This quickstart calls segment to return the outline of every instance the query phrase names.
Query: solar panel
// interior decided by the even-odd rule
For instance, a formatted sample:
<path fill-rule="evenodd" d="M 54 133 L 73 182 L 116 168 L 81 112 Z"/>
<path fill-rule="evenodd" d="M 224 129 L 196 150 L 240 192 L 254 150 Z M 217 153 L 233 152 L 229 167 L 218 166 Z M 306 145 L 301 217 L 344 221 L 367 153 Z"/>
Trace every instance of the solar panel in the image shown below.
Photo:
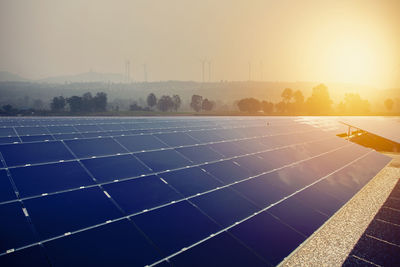
<path fill-rule="evenodd" d="M 155 137 L 151 135 L 135 135 L 133 136 L 126 136 L 116 137 L 116 140 L 131 152 L 143 151 L 148 150 L 152 150 L 169 147 L 165 144 Z"/>
<path fill-rule="evenodd" d="M 0 136 L 3 137 L 8 137 L 15 136 L 17 135 L 13 128 L 0 128 Z"/>
<path fill-rule="evenodd" d="M 134 177 L 150 173 L 151 171 L 136 158 L 132 155 L 128 154 L 129 155 L 121 155 L 113 156 L 82 160 L 82 163 L 95 178 L 98 182 L 103 182 L 132 177 Z"/>
<path fill-rule="evenodd" d="M 65 143 L 75 155 L 79 158 L 83 158 L 97 156 L 109 155 L 127 152 L 124 148 L 111 138 L 91 138 L 93 139 L 87 138 L 89 139 L 69 140 L 65 141 Z"/>
<path fill-rule="evenodd" d="M 163 179 L 180 193 L 186 197 L 194 195 L 214 189 L 222 185 L 222 183 L 204 170 L 199 167 L 191 167 L 169 172 L 165 172 L 158 175 L 163 178 Z"/>
<path fill-rule="evenodd" d="M 155 151 L 149 152 L 139 153 L 136 155 L 142 162 L 148 166 L 154 171 L 156 172 L 180 168 L 191 165 L 191 162 L 175 150 L 170 149 L 168 150 Z"/>
<path fill-rule="evenodd" d="M 143 179 L 133 179 L 104 185 L 104 188 L 108 194 L 112 197 L 127 214 L 137 213 L 138 212 L 165 204 L 183 197 L 170 187 L 161 179 L 153 174 Z M 135 195 L 135 201 L 132 201 L 132 195 Z"/>
<path fill-rule="evenodd" d="M 0 265 L 29 264 L 65 266 L 76 265 L 98 265 L 167 266 L 171 263 L 177 266 L 232 265 L 266 266 L 278 264 L 319 228 L 386 165 L 390 159 L 376 152 L 341 139 L 332 134 L 302 123 L 295 118 L 264 117 L 100 118 L 10 118 L 0 119 L 0 176 L 0 227 Z"/>
<path fill-rule="evenodd" d="M 14 192 L 13 188 L 6 171 L 4 170 L 0 170 L 0 202 L 5 202 L 11 200 L 16 199 L 16 196 Z"/>
<path fill-rule="evenodd" d="M 400 143 L 400 118 L 380 117 L 346 117 L 344 118 L 340 118 L 339 121 L 345 124 L 382 137 L 395 142 Z"/>
<path fill-rule="evenodd" d="M 94 182 L 87 172 L 82 167 L 78 162 L 74 161 L 65 162 L 32 166 L 17 168 L 13 168 L 9 169 L 14 183 L 18 189 L 20 197 L 24 198 L 66 190 L 94 184 Z"/>
<path fill-rule="evenodd" d="M 51 142 L 37 142 L 16 144 L 4 145 L 0 146 L 0 151 L 2 154 L 5 161 L 9 167 L 30 164 L 52 162 L 63 160 L 70 160 L 74 158 L 67 148 L 66 148 L 62 142 L 56 141 Z"/>
<path fill-rule="evenodd" d="M 64 235 L 64 234 L 111 220 L 122 216 L 122 214 L 114 204 L 109 201 L 107 196 L 102 190 L 97 187 L 80 189 L 59 194 L 53 194 L 42 197 L 34 198 L 25 200 L 24 204 L 34 225 L 37 232 L 44 240 L 55 236 Z"/>
<path fill-rule="evenodd" d="M 45 247 L 51 263 L 57 266 L 73 266 L 84 265 L 88 266 L 92 265 L 101 266 L 122 266 L 128 263 L 133 266 L 144 266 L 150 262 L 154 262 L 160 259 L 161 255 L 154 247 L 132 223 L 128 219 L 124 219 L 93 228 L 47 242 Z"/>

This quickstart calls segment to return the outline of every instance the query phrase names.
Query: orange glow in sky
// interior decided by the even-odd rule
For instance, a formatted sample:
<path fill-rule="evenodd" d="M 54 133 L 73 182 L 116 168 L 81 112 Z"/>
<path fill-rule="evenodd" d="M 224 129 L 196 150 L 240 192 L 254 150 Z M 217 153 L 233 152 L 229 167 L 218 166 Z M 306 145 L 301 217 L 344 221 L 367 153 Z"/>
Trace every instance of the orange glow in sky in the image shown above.
<path fill-rule="evenodd" d="M 9 71 L 34 79 L 85 72 L 92 70 L 100 72 L 122 73 L 125 60 L 131 60 L 132 77 L 141 80 L 142 65 L 146 63 L 150 81 L 169 80 L 201 80 L 201 59 L 212 61 L 213 80 L 247 80 L 249 62 L 251 63 L 253 80 L 284 81 L 344 82 L 368 85 L 383 88 L 400 86 L 400 0 L 357 0 L 349 1 L 341 0 L 267 1 L 263 0 L 241 1 L 221 0 L 217 1 L 173 0 L 169 1 L 141 0 L 125 1 L 83 0 L 2 0 L 0 4 L 0 34 L 2 42 L 0 49 L 0 71 Z"/>

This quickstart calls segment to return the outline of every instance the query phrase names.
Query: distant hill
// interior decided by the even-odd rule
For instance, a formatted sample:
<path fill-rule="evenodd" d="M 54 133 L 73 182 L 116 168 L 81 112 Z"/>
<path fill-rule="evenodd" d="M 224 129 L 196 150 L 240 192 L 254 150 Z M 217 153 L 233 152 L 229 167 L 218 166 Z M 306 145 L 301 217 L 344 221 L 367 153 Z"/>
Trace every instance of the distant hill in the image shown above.
<path fill-rule="evenodd" d="M 0 71 L 0 82 L 11 82 L 9 81 L 16 82 L 20 82 L 27 81 L 29 80 L 20 76 L 19 75 L 4 71 Z"/>
<path fill-rule="evenodd" d="M 117 83 L 126 82 L 126 80 L 125 76 L 120 74 L 114 73 L 107 73 L 91 72 L 87 72 L 85 73 L 77 74 L 75 75 L 57 76 L 47 78 L 39 80 L 37 81 L 39 82 L 52 83 L 82 83 L 103 82 L 103 83 L 112 82 Z"/>

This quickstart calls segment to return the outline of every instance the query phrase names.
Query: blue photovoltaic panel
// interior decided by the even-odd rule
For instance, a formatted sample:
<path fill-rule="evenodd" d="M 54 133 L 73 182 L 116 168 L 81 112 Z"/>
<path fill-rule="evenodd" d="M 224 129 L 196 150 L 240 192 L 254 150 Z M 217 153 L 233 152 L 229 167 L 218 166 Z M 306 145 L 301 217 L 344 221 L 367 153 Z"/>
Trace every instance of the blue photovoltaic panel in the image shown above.
<path fill-rule="evenodd" d="M 109 133 L 105 132 L 82 132 L 81 135 L 84 138 L 88 138 L 103 137 L 110 136 Z"/>
<path fill-rule="evenodd" d="M 4 170 L 0 170 L 0 202 L 3 202 L 8 201 L 14 199 L 16 199 L 16 196 L 13 188 L 6 171 Z"/>
<path fill-rule="evenodd" d="M 31 226 L 28 221 L 19 202 L 9 203 L 0 205 L 0 212 L 1 216 L 0 225 L 0 251 L 4 252 L 7 250 L 31 244 L 37 241 L 33 233 Z"/>
<path fill-rule="evenodd" d="M 138 215 L 133 218 L 134 221 L 165 255 L 168 255 L 176 252 L 192 244 L 197 241 L 207 237 L 211 234 L 217 232 L 220 228 L 219 226 L 193 206 L 186 201 L 176 203 L 175 205 L 165 207 Z M 162 223 L 162 227 L 160 227 L 160 223 Z"/>
<path fill-rule="evenodd" d="M 0 144 L 6 144 L 19 143 L 21 140 L 17 137 L 0 137 Z"/>
<path fill-rule="evenodd" d="M 151 135 L 135 135 L 133 136 L 125 136 L 117 137 L 116 140 L 120 143 L 126 148 L 130 151 L 133 152 L 158 149 L 167 147 L 169 146 L 163 143 L 155 137 Z"/>
<path fill-rule="evenodd" d="M 181 196 L 158 177 L 153 175 L 154 176 L 148 176 L 126 181 L 104 185 L 104 188 L 119 205 L 124 210 L 129 214 L 134 213 L 159 206 L 181 198 Z M 132 195 L 135 195 L 135 201 L 132 201 Z"/>
<path fill-rule="evenodd" d="M 8 137 L 15 136 L 17 135 L 13 128 L 0 128 L 0 137 Z"/>
<path fill-rule="evenodd" d="M 136 154 L 136 156 L 154 171 L 162 171 L 169 170 L 191 165 L 190 161 L 174 150 L 164 150 L 160 151 L 148 152 Z"/>
<path fill-rule="evenodd" d="M 323 224 L 328 218 L 327 216 L 309 207 L 304 205 L 298 200 L 294 198 L 290 198 L 270 208 L 269 212 L 275 216 L 288 225 L 292 227 L 305 236 L 309 236 Z"/>
<path fill-rule="evenodd" d="M 93 181 L 87 172 L 83 169 L 79 163 L 75 161 L 67 162 L 41 165 L 9 169 L 21 197 L 26 197 L 38 195 L 76 188 L 93 184 Z"/>
<path fill-rule="evenodd" d="M 231 142 L 226 142 L 211 144 L 208 146 L 211 148 L 222 155 L 226 157 L 230 157 L 242 155 L 247 153 L 246 151 L 239 146 L 237 145 L 235 141 L 229 141 Z"/>
<path fill-rule="evenodd" d="M 104 130 L 116 131 L 123 130 L 124 130 L 123 126 L 120 124 L 102 124 L 98 126 L 100 127 L 100 128 Z"/>
<path fill-rule="evenodd" d="M 29 199 L 24 201 L 26 207 L 29 211 L 30 216 L 35 227 L 42 239 L 46 239 L 52 237 L 60 235 L 93 225 L 106 222 L 105 221 L 121 217 L 122 213 L 115 207 L 106 195 L 98 187 L 83 189 L 37 198 Z"/>
<path fill-rule="evenodd" d="M 183 132 L 175 132 L 177 133 L 172 133 L 158 134 L 154 135 L 168 145 L 172 147 L 182 146 L 189 145 L 193 145 L 198 143 L 200 142 L 196 140 L 191 137 L 187 134 Z"/>
<path fill-rule="evenodd" d="M 392 191 L 359 240 L 342 266 L 353 266 L 358 263 L 360 266 L 365 260 L 371 263 L 371 265 L 388 266 L 399 266 L 400 263 L 400 259 L 398 255 L 400 255 L 400 228 L 398 225 L 400 218 L 399 208 L 400 204 L 399 198 L 400 194 L 400 181 L 398 181 Z M 356 261 L 362 259 L 359 263 Z"/>
<path fill-rule="evenodd" d="M 101 182 L 109 181 L 126 178 L 139 176 L 152 172 L 132 155 L 128 154 L 129 155 L 124 155 L 105 157 L 100 158 L 83 160 L 81 161 L 94 177 L 97 180 Z"/>
<path fill-rule="evenodd" d="M 244 140 L 235 142 L 235 143 L 238 147 L 242 149 L 247 153 L 253 153 L 263 151 L 269 148 L 260 142 L 260 139 L 246 139 L 248 140 Z"/>
<path fill-rule="evenodd" d="M 201 145 L 199 146 L 193 146 L 182 148 L 177 148 L 176 150 L 190 160 L 195 163 L 201 163 L 211 161 L 215 161 L 224 157 L 219 153 L 213 150 L 209 147 L 206 145 Z"/>
<path fill-rule="evenodd" d="M 170 172 L 163 173 L 159 175 L 173 187 L 183 195 L 187 197 L 216 188 L 223 184 L 200 168 L 198 167 L 193 167 L 191 168 L 187 168 Z"/>
<path fill-rule="evenodd" d="M 230 188 L 222 188 L 224 189 L 214 191 L 207 194 L 201 195 L 192 199 L 191 201 L 210 217 L 221 226 L 226 227 L 235 223 L 247 217 L 252 214 L 258 210 L 256 206 L 241 196 Z"/>
<path fill-rule="evenodd" d="M 242 244 L 228 233 L 225 232 L 200 244 L 191 249 L 184 252 L 175 257 L 171 261 L 176 266 L 197 266 L 199 267 L 204 266 L 255 266 L 253 267 L 262 266 L 266 266 L 267 263 L 265 262 L 253 252 Z"/>
<path fill-rule="evenodd" d="M 158 177 L 154 175 L 131 180 L 104 185 L 104 188 L 119 205 L 119 206 L 129 214 L 134 213 L 159 206 L 181 198 L 181 196 Z M 132 201 L 132 195 L 135 195 L 135 201 Z"/>
<path fill-rule="evenodd" d="M 45 247 L 51 262 L 54 266 L 125 266 L 128 264 L 132 266 L 144 266 L 160 259 L 161 256 L 154 246 L 149 243 L 149 242 L 127 219 L 108 224 L 92 229 L 71 235 L 61 239 L 58 239 L 45 243 Z"/>
<path fill-rule="evenodd" d="M 51 162 L 62 160 L 68 160 L 73 159 L 72 155 L 64 145 L 64 144 L 58 141 L 52 142 L 43 142 L 15 144 L 5 145 L 0 146 L 0 151 L 2 154 L 8 167 L 21 165 L 38 163 Z"/>
<path fill-rule="evenodd" d="M 3 266 L 51 266 L 47 259 L 46 260 L 46 255 L 44 251 L 40 247 L 39 245 L 34 245 L 36 246 L 31 247 L 0 257 L 0 265 Z"/>
<path fill-rule="evenodd" d="M 101 127 L 100 129 L 97 125 L 76 125 L 75 128 L 80 132 L 96 132 L 101 131 Z"/>
<path fill-rule="evenodd" d="M 66 144 L 78 158 L 82 158 L 96 156 L 109 155 L 127 152 L 124 148 L 111 138 L 94 138 L 92 139 L 69 140 L 65 141 Z"/>
<path fill-rule="evenodd" d="M 292 192 L 285 187 L 281 187 L 282 183 L 281 184 L 278 176 L 275 172 L 274 173 L 262 175 L 243 183 L 239 183 L 231 186 L 236 190 L 259 207 L 262 208 L 274 203 L 287 196 Z"/>
<path fill-rule="evenodd" d="M 376 152 L 351 143 L 289 117 L 213 117 L 114 118 L 89 117 L 85 118 L 0 118 L 0 213 L 0 265 L 44 265 L 60 266 L 83 265 L 143 266 L 147 265 L 170 266 L 224 266 L 228 265 L 261 266 L 278 264 L 311 235 L 381 170 L 391 159 Z"/>
<path fill-rule="evenodd" d="M 55 134 L 53 135 L 54 139 L 58 140 L 62 140 L 75 139 L 83 138 L 82 134 L 78 133 L 68 133 L 64 134 Z"/>
<path fill-rule="evenodd" d="M 215 130 L 207 130 L 203 131 L 194 131 L 188 132 L 189 135 L 196 140 L 198 140 L 203 143 L 214 142 L 223 140 L 223 138 L 217 134 Z"/>
<path fill-rule="evenodd" d="M 328 216 L 332 216 L 345 202 L 338 199 L 334 197 L 328 193 L 321 190 L 318 190 L 317 186 L 312 186 L 300 192 L 293 197 L 293 198 L 297 199 L 307 206 L 312 208 L 317 211 Z M 318 199 L 318 201 L 314 200 Z"/>
<path fill-rule="evenodd" d="M 52 135 L 34 135 L 30 136 L 20 136 L 21 141 L 24 142 L 29 142 L 44 141 L 55 140 Z"/>
<path fill-rule="evenodd" d="M 55 134 L 59 134 L 74 133 L 79 131 L 75 128 L 76 127 L 71 126 L 47 126 L 46 128 L 48 129 L 50 133 Z"/>
<path fill-rule="evenodd" d="M 268 262 L 272 265 L 276 265 L 286 256 L 305 240 L 307 238 L 288 226 L 282 223 L 271 215 L 266 210 L 265 212 L 260 213 L 227 231 L 231 233 Z"/>
<path fill-rule="evenodd" d="M 251 176 L 250 171 L 241 167 L 235 161 L 231 160 L 226 160 L 228 161 L 223 161 L 215 163 L 208 164 L 203 166 L 204 169 L 216 177 L 221 181 L 226 184 L 232 183 L 246 178 L 250 176 Z"/>
<path fill-rule="evenodd" d="M 15 127 L 16 132 L 21 136 L 26 135 L 38 135 L 49 134 L 49 132 L 45 127 L 37 126 L 35 127 Z"/>

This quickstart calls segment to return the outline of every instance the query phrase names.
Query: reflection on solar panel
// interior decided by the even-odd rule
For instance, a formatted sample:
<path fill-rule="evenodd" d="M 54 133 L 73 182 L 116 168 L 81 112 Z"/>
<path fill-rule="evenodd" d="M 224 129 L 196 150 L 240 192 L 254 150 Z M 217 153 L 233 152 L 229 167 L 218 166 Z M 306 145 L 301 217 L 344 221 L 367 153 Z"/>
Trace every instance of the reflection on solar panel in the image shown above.
<path fill-rule="evenodd" d="M 276 265 L 291 253 L 338 210 L 388 163 L 388 158 L 372 150 L 353 144 L 306 124 L 298 123 L 295 118 L 260 117 L 164 118 L 0 118 L 0 217 L 0 265 L 53 265 L 57 266 L 86 265 L 125 265 L 226 266 L 230 265 L 253 266 Z"/>
<path fill-rule="evenodd" d="M 382 117 L 345 117 L 338 120 L 345 124 L 379 136 L 400 144 L 400 118 Z"/>

